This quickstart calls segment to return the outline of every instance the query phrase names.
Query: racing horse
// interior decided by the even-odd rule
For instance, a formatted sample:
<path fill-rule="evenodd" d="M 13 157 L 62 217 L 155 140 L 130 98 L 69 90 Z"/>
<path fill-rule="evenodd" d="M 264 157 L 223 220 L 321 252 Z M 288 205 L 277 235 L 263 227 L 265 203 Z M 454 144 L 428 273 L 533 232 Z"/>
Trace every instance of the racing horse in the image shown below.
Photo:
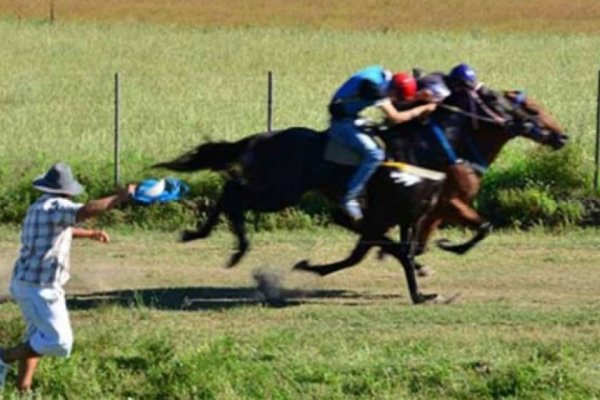
<path fill-rule="evenodd" d="M 469 108 L 468 97 L 454 96 L 433 115 L 429 124 L 423 124 L 418 121 L 414 121 L 392 127 L 379 135 L 389 145 L 395 159 L 405 159 L 412 163 L 435 170 L 444 170 L 448 168 L 447 155 L 435 140 L 431 140 L 428 136 L 438 134 L 444 134 L 459 158 L 463 160 L 455 174 L 448 173 L 438 200 L 415 228 L 416 243 L 410 243 L 415 256 L 423 252 L 423 243 L 442 220 L 451 221 L 459 221 L 474 227 L 477 231 L 473 238 L 463 244 L 453 245 L 443 240 L 438 243 L 441 248 L 455 253 L 462 254 L 484 238 L 489 231 L 489 225 L 470 205 L 479 187 L 481 176 L 473 171 L 482 171 L 494 161 L 506 143 L 516 137 L 524 137 L 557 150 L 562 148 L 568 139 L 554 119 L 548 115 L 539 104 L 530 99 L 519 98 L 519 94 L 515 92 L 507 92 L 495 101 L 496 107 L 503 107 L 503 114 L 510 119 L 501 123 L 488 117 L 485 110 Z M 312 265 L 306 260 L 300 262 L 293 268 L 322 275 L 326 275 L 355 265 L 362 260 L 372 246 L 360 240 L 352 252 L 346 259 L 323 265 Z M 424 266 L 415 261 L 417 271 Z M 386 248 L 381 247 L 380 256 L 386 253 Z M 446 121 L 442 130 L 439 121 Z M 400 240 L 404 240 L 403 233 Z"/>
<path fill-rule="evenodd" d="M 310 191 L 317 191 L 337 203 L 343 194 L 355 167 L 324 159 L 327 147 L 332 145 L 328 134 L 301 127 L 296 127 L 269 134 L 264 133 L 252 135 L 235 142 L 207 142 L 171 161 L 157 164 L 153 166 L 183 172 L 203 170 L 227 171 L 229 175 L 218 201 L 203 223 L 199 223 L 196 230 L 187 230 L 182 233 L 182 241 L 207 238 L 223 213 L 230 223 L 238 244 L 227 265 L 231 267 L 238 263 L 250 246 L 246 235 L 244 213 L 249 210 L 260 212 L 274 212 L 299 203 L 301 196 Z M 416 280 L 414 265 L 414 235 L 419 221 L 434 204 L 446 178 L 443 173 L 422 169 L 399 162 L 392 162 L 380 166 L 366 187 L 364 217 L 358 225 L 342 222 L 344 226 L 349 227 L 360 234 L 359 243 L 368 249 L 376 245 L 397 259 L 404 269 L 411 299 L 415 303 L 423 303 L 435 299 L 438 295 L 420 293 Z M 402 238 L 400 242 L 394 241 L 385 235 L 393 226 L 399 226 Z M 390 141 L 389 154 L 393 153 Z"/>
<path fill-rule="evenodd" d="M 499 114 L 508 117 L 508 121 L 503 124 L 487 117 L 482 117 L 485 113 L 476 105 L 475 113 L 466 113 L 461 110 L 472 109 L 473 104 L 466 105 L 468 98 L 451 98 L 447 110 L 467 116 L 472 127 L 471 132 L 464 140 L 453 143 L 457 156 L 465 162 L 455 167 L 457 173 L 449 174 L 441 194 L 440 200 L 422 220 L 418 234 L 416 254 L 420 255 L 425 251 L 426 246 L 434 231 L 444 222 L 457 223 L 475 230 L 473 237 L 463 243 L 454 245 L 444 239 L 438 240 L 438 247 L 457 254 L 463 254 L 485 238 L 492 227 L 471 205 L 480 188 L 483 177 L 487 169 L 496 159 L 504 145 L 516 137 L 524 137 L 555 150 L 561 149 L 568 141 L 568 137 L 561 126 L 544 107 L 522 91 L 510 91 L 496 92 L 488 91 L 487 96 L 497 96 L 489 102 Z M 437 169 L 441 166 L 438 161 L 437 165 L 430 163 L 429 167 Z M 421 269 L 421 264 L 417 263 L 417 268 Z"/>

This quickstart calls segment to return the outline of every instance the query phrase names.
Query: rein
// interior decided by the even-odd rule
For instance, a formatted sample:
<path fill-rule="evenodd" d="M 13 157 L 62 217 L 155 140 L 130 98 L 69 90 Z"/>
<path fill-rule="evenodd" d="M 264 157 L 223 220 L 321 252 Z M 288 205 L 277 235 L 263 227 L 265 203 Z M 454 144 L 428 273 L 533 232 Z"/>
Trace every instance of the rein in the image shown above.
<path fill-rule="evenodd" d="M 445 104 L 440 104 L 437 106 L 447 110 L 454 113 L 459 114 L 478 120 L 482 121 L 487 122 L 501 126 L 504 124 L 492 118 L 480 116 L 480 115 L 462 110 L 458 107 Z"/>
<path fill-rule="evenodd" d="M 469 134 L 466 138 L 466 144 L 475 161 L 470 161 L 469 163 L 474 170 L 480 175 L 484 175 L 489 167 L 488 163 L 482 155 L 477 145 L 473 141 Z M 504 123 L 493 118 L 483 116 L 470 112 L 465 111 L 457 107 L 444 104 L 437 105 L 451 112 L 469 117 L 473 124 L 473 128 L 477 130 L 477 121 L 482 121 L 499 126 L 503 126 Z"/>

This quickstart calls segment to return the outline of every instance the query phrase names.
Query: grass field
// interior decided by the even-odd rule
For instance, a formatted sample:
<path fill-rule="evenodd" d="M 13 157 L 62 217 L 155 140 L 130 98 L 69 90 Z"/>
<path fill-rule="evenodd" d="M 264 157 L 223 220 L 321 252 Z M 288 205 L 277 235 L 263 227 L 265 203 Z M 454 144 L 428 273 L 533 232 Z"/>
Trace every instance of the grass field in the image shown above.
<path fill-rule="evenodd" d="M 275 128 L 297 125 L 325 128 L 327 120 L 326 107 L 331 93 L 348 74 L 365 65 L 376 63 L 406 69 L 419 65 L 429 70 L 448 68 L 464 59 L 476 66 L 482 79 L 494 88 L 525 88 L 531 96 L 541 100 L 564 125 L 586 152 L 592 147 L 594 137 L 597 64 L 600 42 L 598 36 L 578 34 L 499 33 L 486 31 L 464 32 L 351 32 L 280 28 L 219 28 L 172 27 L 117 23 L 108 25 L 88 23 L 64 23 L 52 25 L 37 22 L 0 19 L 0 33 L 12 45 L 0 47 L 0 105 L 3 116 L 0 123 L 4 144 L 0 149 L 0 156 L 5 160 L 0 177 L 3 183 L 31 177 L 40 172 L 50 161 L 62 158 L 75 163 L 87 162 L 86 169 L 101 168 L 112 163 L 113 119 L 113 74 L 119 71 L 122 81 L 122 121 L 124 173 L 126 178 L 140 178 L 140 168 L 155 160 L 171 156 L 201 141 L 206 134 L 216 138 L 238 138 L 266 128 L 266 72 L 272 70 L 275 76 Z M 522 144 L 512 146 L 500 160 L 500 165 L 525 156 Z M 589 151 L 588 160 L 592 160 L 593 152 Z"/>
<path fill-rule="evenodd" d="M 439 273 L 420 282 L 425 292 L 462 295 L 451 305 L 411 306 L 400 267 L 389 260 L 382 263 L 371 257 L 357 267 L 326 278 L 316 278 L 288 272 L 292 263 L 306 256 L 313 260 L 331 260 L 345 255 L 354 239 L 341 231 L 298 231 L 292 236 L 280 233 L 253 235 L 254 249 L 237 270 L 221 269 L 231 244 L 229 235 L 221 233 L 207 241 L 188 245 L 175 244 L 171 235 L 114 232 L 114 243 L 105 246 L 79 241 L 74 248 L 70 304 L 77 343 L 71 360 L 44 359 L 37 383 L 37 394 L 46 397 L 90 398 L 341 399 L 452 399 L 590 399 L 600 397 L 600 317 L 597 290 L 599 283 L 597 248 L 600 244 L 598 230 L 570 231 L 568 235 L 540 231 L 496 234 L 470 254 L 460 258 L 435 251 L 424 258 Z M 289 295 L 287 308 L 264 308 L 254 300 L 252 272 L 260 268 L 278 272 Z M 23 327 L 14 304 L 1 304 L 0 344 L 18 339 Z M 16 246 L 14 231 L 2 230 L 0 245 L 0 277 L 8 274 Z M 450 238 L 460 239 L 461 233 L 449 231 Z"/>
<path fill-rule="evenodd" d="M 271 2 L 272 25 L 256 17 L 256 24 L 245 23 L 267 5 L 259 2 L 238 3 L 214 2 L 202 8 L 185 1 L 164 3 L 168 11 L 158 12 L 154 2 L 86 2 L 86 6 L 55 0 L 56 15 L 65 15 L 51 25 L 43 16 L 44 2 L 1 2 L 0 34 L 9 45 L 0 47 L 0 134 L 4 142 L 0 149 L 0 221 L 19 222 L 31 197 L 30 181 L 58 159 L 71 163 L 93 197 L 107 192 L 112 186 L 114 95 L 114 73 L 121 73 L 122 180 L 136 181 L 159 173 L 145 169 L 153 162 L 169 158 L 210 137 L 214 139 L 235 139 L 267 128 L 267 70 L 275 73 L 274 127 L 307 126 L 323 130 L 327 125 L 326 107 L 332 92 L 349 74 L 366 65 L 377 63 L 397 69 L 409 69 L 417 65 L 429 70 L 445 70 L 464 60 L 475 66 L 482 80 L 493 88 L 522 88 L 546 105 L 572 136 L 571 146 L 581 155 L 567 163 L 576 165 L 592 181 L 597 76 L 600 35 L 584 26 L 594 20 L 598 6 L 593 2 L 539 2 L 510 2 L 510 7 L 488 4 L 485 13 L 468 2 L 457 2 L 451 6 L 464 12 L 460 19 L 445 6 L 430 7 L 431 13 L 419 12 L 433 3 L 407 2 L 405 15 L 416 24 L 403 30 L 400 22 L 385 29 L 374 29 L 360 23 L 389 17 L 382 2 L 367 5 L 374 18 L 361 18 L 360 7 L 335 8 L 329 3 L 310 3 L 324 12 L 343 9 L 353 11 L 331 19 L 348 22 L 347 28 L 325 23 L 317 26 L 317 11 L 309 7 L 305 13 L 314 23 L 289 23 L 289 17 L 302 2 Z M 534 146 L 523 140 L 515 140 L 502 154 L 494 169 L 505 169 L 531 157 Z M 436 30 L 418 16 L 446 21 L 457 29 L 440 25 Z M 204 174 L 183 177 L 197 189 L 206 181 Z M 170 23 L 153 24 L 155 17 L 169 18 Z M 213 19 L 215 24 L 205 24 L 194 16 Z M 507 9 L 521 17 L 507 18 Z M 222 14 L 226 20 L 221 21 L 213 16 Z M 219 13 L 219 7 L 227 7 L 228 12 Z M 502 27 L 509 21 L 516 24 Z"/>
<path fill-rule="evenodd" d="M 332 260 L 346 255 L 355 239 L 337 229 L 253 233 L 253 250 L 237 270 L 221 269 L 233 244 L 228 232 L 219 231 L 207 241 L 184 245 L 176 243 L 176 235 L 130 229 L 115 232 L 109 247 L 78 241 L 73 250 L 73 276 L 68 288 L 76 341 L 72 359 L 44 359 L 36 380 L 34 398 L 117 399 L 600 399 L 600 315 L 597 230 L 506 232 L 495 234 L 470 254 L 460 258 L 435 251 L 423 258 L 439 273 L 420 282 L 424 291 L 461 296 L 451 305 L 411 306 L 399 265 L 370 258 L 354 269 L 321 279 L 288 272 L 292 263 L 301 259 Z M 567 128 L 582 156 L 577 166 L 589 173 L 592 167 L 600 28 L 600 3 L 595 0 L 451 0 L 365 1 L 280 1 L 250 0 L 204 1 L 54 0 L 55 23 L 48 23 L 50 1 L 0 0 L 0 160 L 0 209 L 13 222 L 28 202 L 30 180 L 59 159 L 71 163 L 93 194 L 105 192 L 112 184 L 113 74 L 119 71 L 122 81 L 123 180 L 136 180 L 150 175 L 145 166 L 189 148 L 210 135 L 216 139 L 235 139 L 266 128 L 266 71 L 275 75 L 275 128 L 297 125 L 325 128 L 326 106 L 332 91 L 350 73 L 373 62 L 404 70 L 416 66 L 446 70 L 461 60 L 473 64 L 484 82 L 495 88 L 523 88 L 546 105 Z M 281 308 L 262 307 L 257 300 L 251 273 L 259 268 L 279 273 L 289 305 Z M 4 296 L 18 244 L 16 227 L 0 226 L 0 296 Z M 0 347 L 18 341 L 24 328 L 16 305 L 3 302 L 0 306 Z M 505 168 L 531 156 L 534 147 L 521 140 L 507 147 L 495 168 Z M 15 399 L 13 371 L 7 389 L 0 397 Z M 461 232 L 444 231 L 454 239 L 461 239 Z"/>

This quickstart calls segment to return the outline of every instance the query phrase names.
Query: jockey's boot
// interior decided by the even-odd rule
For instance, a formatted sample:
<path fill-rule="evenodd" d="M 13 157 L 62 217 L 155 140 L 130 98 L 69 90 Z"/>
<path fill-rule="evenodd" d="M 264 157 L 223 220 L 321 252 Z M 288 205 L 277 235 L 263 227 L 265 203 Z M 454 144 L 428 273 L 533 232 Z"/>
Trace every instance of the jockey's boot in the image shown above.
<path fill-rule="evenodd" d="M 346 214 L 355 221 L 360 221 L 363 217 L 363 215 L 360 203 L 355 199 L 351 198 L 346 200 L 342 203 L 342 207 Z"/>

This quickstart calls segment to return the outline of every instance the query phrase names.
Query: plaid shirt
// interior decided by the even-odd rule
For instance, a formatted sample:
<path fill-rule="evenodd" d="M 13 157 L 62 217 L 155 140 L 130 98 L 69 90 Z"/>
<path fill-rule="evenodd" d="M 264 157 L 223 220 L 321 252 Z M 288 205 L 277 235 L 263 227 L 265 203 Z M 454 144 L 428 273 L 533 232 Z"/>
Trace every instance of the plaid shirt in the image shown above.
<path fill-rule="evenodd" d="M 69 258 L 72 239 L 72 228 L 76 223 L 76 214 L 83 205 L 60 196 L 45 194 L 29 207 L 24 222 L 21 238 L 21 245 L 20 254 L 15 264 L 13 272 L 13 279 L 20 281 L 38 285 L 47 286 L 63 285 L 69 280 Z"/>

